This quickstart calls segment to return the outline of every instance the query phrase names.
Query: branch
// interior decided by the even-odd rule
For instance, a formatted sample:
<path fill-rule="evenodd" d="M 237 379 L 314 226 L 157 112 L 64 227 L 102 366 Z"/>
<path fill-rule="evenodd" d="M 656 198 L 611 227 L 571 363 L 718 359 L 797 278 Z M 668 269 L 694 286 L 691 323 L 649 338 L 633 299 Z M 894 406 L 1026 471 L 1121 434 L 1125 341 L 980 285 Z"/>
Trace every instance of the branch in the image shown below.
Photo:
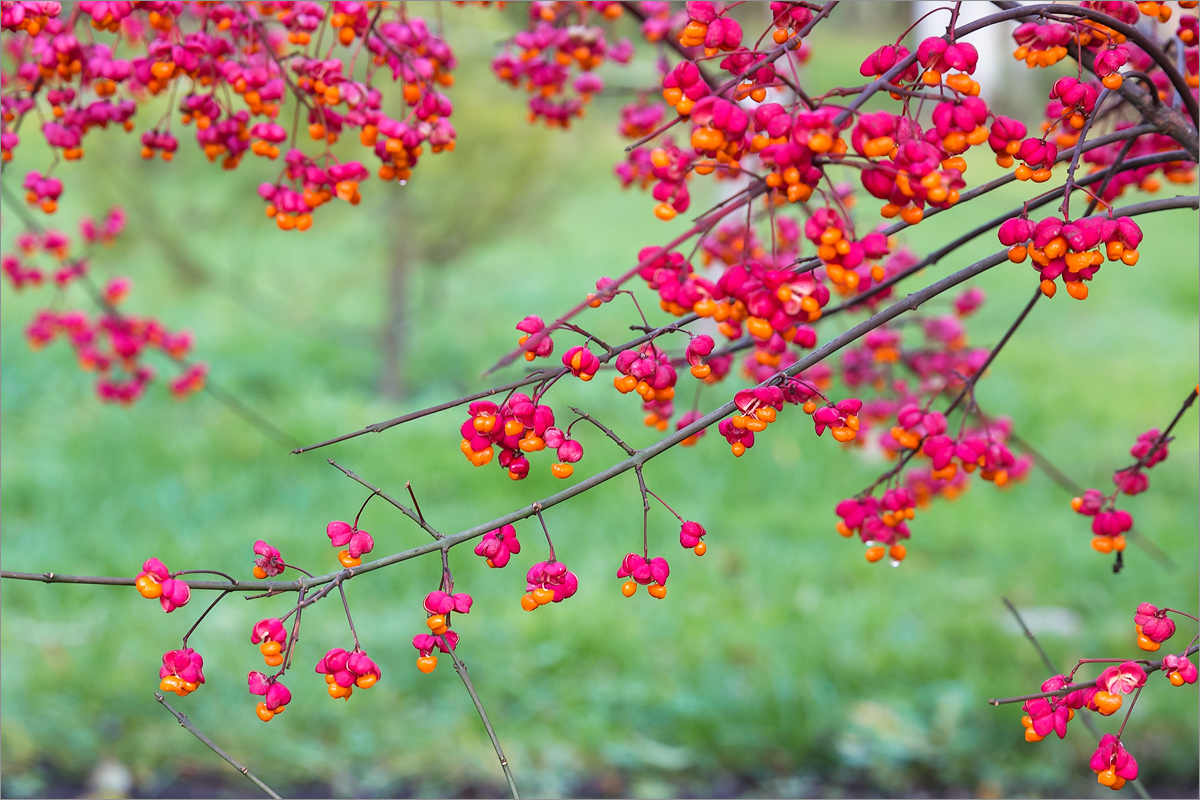
<path fill-rule="evenodd" d="M 508 762 L 480 699 L 469 677 L 466 666 L 457 656 L 453 648 L 447 646 L 446 650 L 451 657 L 455 670 L 462 680 L 479 714 L 496 753 L 505 776 L 511 796 L 516 800 L 521 800 Z M 442 635 L 441 639 L 445 642 L 445 637 Z"/>
<path fill-rule="evenodd" d="M 435 541 L 354 567 L 323 575 L 292 581 L 241 581 L 235 588 L 276 592 L 295 591 L 329 583 L 339 578 L 345 579 L 469 541 L 501 527 L 533 516 L 536 512 L 562 503 L 654 458 L 695 434 L 715 424 L 737 408 L 732 400 L 685 427 L 583 481 L 533 504 Z M 759 386 L 775 385 L 798 374 L 856 341 L 866 334 L 952 288 L 1002 263 L 1007 263 L 1007 248 L 972 264 L 906 297 L 817 348 Z M 1130 217 L 1176 208 L 1200 208 L 1200 196 L 1178 196 L 1153 200 L 1114 209 L 1113 213 Z M 52 573 L 23 573 L 2 571 L 0 578 L 107 585 L 134 585 L 132 578 L 98 578 L 75 576 L 57 576 Z M 231 583 L 211 581 L 188 581 L 189 588 L 205 590 L 225 590 L 233 587 Z"/>
<path fill-rule="evenodd" d="M 174 716 L 181 726 L 187 730 L 220 757 L 251 781 L 270 797 L 281 800 L 281 796 L 273 790 L 245 767 L 236 761 L 193 725 L 187 716 L 177 711 L 167 702 L 162 693 L 155 691 L 155 700 Z"/>

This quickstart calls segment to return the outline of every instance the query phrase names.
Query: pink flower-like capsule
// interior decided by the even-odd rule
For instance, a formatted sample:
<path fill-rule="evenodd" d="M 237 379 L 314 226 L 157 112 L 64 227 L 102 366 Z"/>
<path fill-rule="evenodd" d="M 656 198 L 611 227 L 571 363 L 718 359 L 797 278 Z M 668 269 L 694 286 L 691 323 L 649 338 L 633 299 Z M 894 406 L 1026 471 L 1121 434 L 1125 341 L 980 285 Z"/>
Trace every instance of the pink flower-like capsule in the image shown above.
<path fill-rule="evenodd" d="M 630 577 L 639 584 L 647 585 L 653 582 L 664 586 L 669 574 L 669 566 L 665 558 L 659 557 L 648 559 L 634 553 L 630 553 L 625 556 L 617 573 L 618 578 Z"/>
<path fill-rule="evenodd" d="M 263 701 L 259 702 L 256 711 L 258 717 L 264 721 L 270 721 L 276 713 L 281 713 L 291 700 L 291 693 L 289 689 L 273 677 L 268 678 L 264 673 L 253 671 L 248 674 L 248 687 L 251 694 L 265 697 Z"/>
<path fill-rule="evenodd" d="M 545 329 L 545 323 L 539 316 L 529 315 L 515 326 L 517 330 L 525 334 L 519 340 L 519 345 L 524 346 L 529 339 Z M 554 343 L 548 334 L 538 340 L 531 349 L 526 349 L 525 354 L 526 360 L 531 361 L 538 357 L 548 357 L 553 353 Z"/>
<path fill-rule="evenodd" d="M 575 376 L 584 381 L 590 381 L 600 366 L 599 358 L 584 346 L 576 346 L 565 352 L 562 358 L 562 362 L 571 372 Z"/>
<path fill-rule="evenodd" d="M 1134 619 L 1138 637 L 1137 641 L 1140 648 L 1152 652 L 1158 650 L 1161 644 L 1173 636 L 1176 627 L 1174 621 L 1167 617 L 1167 609 L 1160 609 L 1149 603 L 1141 603 L 1137 608 Z"/>
<path fill-rule="evenodd" d="M 647 585 L 649 594 L 658 599 L 664 598 L 666 593 L 665 583 L 669 575 L 669 565 L 663 557 L 648 559 L 634 553 L 630 553 L 625 556 L 617 573 L 618 578 L 632 578 L 623 584 L 621 593 L 630 598 L 636 591 L 638 585 Z"/>
<path fill-rule="evenodd" d="M 1064 703 L 1058 703 L 1052 698 L 1038 698 L 1024 702 L 1023 709 L 1029 716 L 1031 723 L 1030 728 L 1039 740 L 1054 731 L 1060 739 L 1065 738 L 1067 724 L 1073 715 L 1071 709 Z M 1027 735 L 1027 739 L 1032 738 Z"/>
<path fill-rule="evenodd" d="M 269 618 L 258 621 L 252 628 L 251 640 L 252 644 L 259 644 L 265 641 L 273 641 L 282 644 L 288 639 L 286 629 L 281 620 L 277 618 Z"/>
<path fill-rule="evenodd" d="M 510 524 L 485 534 L 474 550 L 475 554 L 484 557 L 489 567 L 494 568 L 502 568 L 507 565 L 512 555 L 519 553 L 521 547 L 516 535 L 514 526 Z"/>
<path fill-rule="evenodd" d="M 356 560 L 373 549 L 374 544 L 373 539 L 369 533 L 355 529 L 349 524 L 343 521 L 332 521 L 327 526 L 327 533 L 333 547 L 340 547 L 348 545 L 347 550 L 350 560 Z M 356 564 L 343 564 L 347 566 L 356 566 Z"/>
<path fill-rule="evenodd" d="M 254 574 L 257 579 L 263 579 L 276 576 L 282 573 L 285 567 L 280 551 L 262 540 L 257 540 L 254 545 L 253 550 L 258 557 L 254 562 Z"/>
<path fill-rule="evenodd" d="M 159 599 L 164 611 L 168 613 L 186 604 L 190 599 L 190 589 L 185 582 L 171 578 L 169 571 L 163 563 L 155 557 L 144 562 L 142 571 L 137 577 L 135 585 L 142 595 L 150 599 Z"/>
<path fill-rule="evenodd" d="M 1126 751 L 1117 737 L 1112 734 L 1105 734 L 1100 740 L 1096 749 L 1090 759 L 1089 766 L 1097 775 L 1098 782 L 1115 790 L 1121 788 L 1125 781 L 1136 779 L 1138 775 L 1138 765 L 1133 756 Z"/>
<path fill-rule="evenodd" d="M 1198 672 L 1197 668 L 1186 655 L 1167 654 L 1162 661 L 1161 669 L 1172 685 L 1181 686 L 1185 683 L 1189 684 L 1197 682 Z"/>
<path fill-rule="evenodd" d="M 205 682 L 202 670 L 203 658 L 191 648 L 176 650 L 171 650 L 164 653 L 160 670 L 160 690 L 173 692 L 182 697 L 193 691 Z"/>
<path fill-rule="evenodd" d="M 1122 664 L 1108 667 L 1096 678 L 1096 686 L 1112 694 L 1128 694 L 1144 685 L 1147 677 L 1142 667 L 1135 662 L 1130 661 Z"/>
<path fill-rule="evenodd" d="M 578 589 L 578 577 L 568 570 L 563 562 L 555 561 L 536 562 L 527 572 L 527 594 L 522 600 L 523 608 L 528 606 L 527 600 L 533 600 L 534 607 L 550 602 L 559 602 L 574 595 Z"/>
<path fill-rule="evenodd" d="M 330 695 L 335 698 L 349 699 L 354 687 L 366 689 L 372 687 L 381 677 L 380 669 L 364 651 L 358 650 L 348 652 L 341 648 L 330 649 L 318 662 L 315 668 L 317 673 L 326 675 Z"/>
<path fill-rule="evenodd" d="M 693 521 L 686 521 L 682 523 L 679 537 L 681 546 L 695 549 L 698 555 L 702 555 L 705 551 L 706 547 L 702 548 L 703 543 L 702 538 L 706 535 L 706 531 L 704 527 L 698 523 Z"/>
<path fill-rule="evenodd" d="M 451 594 L 438 590 L 429 593 L 424 600 L 423 606 L 427 612 L 434 615 L 444 615 L 453 611 L 464 614 L 469 613 L 473 599 L 468 593 Z"/>

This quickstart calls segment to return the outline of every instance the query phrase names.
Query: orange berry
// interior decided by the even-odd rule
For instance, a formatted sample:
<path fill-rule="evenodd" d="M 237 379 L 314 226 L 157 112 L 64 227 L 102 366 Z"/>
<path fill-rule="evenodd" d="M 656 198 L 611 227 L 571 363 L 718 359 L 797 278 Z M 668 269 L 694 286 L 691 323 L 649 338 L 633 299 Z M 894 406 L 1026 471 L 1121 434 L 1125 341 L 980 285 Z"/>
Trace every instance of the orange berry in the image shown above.
<path fill-rule="evenodd" d="M 444 633 L 447 625 L 444 615 L 435 615 L 427 618 L 427 626 L 435 633 Z"/>
<path fill-rule="evenodd" d="M 275 655 L 270 655 L 264 656 L 264 661 L 267 666 L 280 666 L 284 661 L 284 656 L 280 653 Z"/>
<path fill-rule="evenodd" d="M 434 655 L 430 655 L 417 658 L 417 666 L 420 671 L 427 674 L 433 671 L 437 664 L 437 657 Z"/>
<path fill-rule="evenodd" d="M 1161 644 L 1150 639 L 1143 633 L 1139 633 L 1137 639 L 1137 643 L 1140 649 L 1150 652 L 1154 652 L 1160 649 Z"/>
<path fill-rule="evenodd" d="M 690 371 L 693 376 L 698 379 L 703 379 L 708 377 L 711 373 L 711 367 L 706 364 L 698 364 L 691 367 Z"/>
<path fill-rule="evenodd" d="M 1123 551 L 1126 546 L 1126 541 L 1124 535 L 1118 535 L 1113 538 L 1113 547 L 1114 551 Z"/>
<path fill-rule="evenodd" d="M 874 563 L 882 559 L 887 551 L 887 549 L 881 545 L 877 545 L 866 548 L 865 557 L 868 562 Z"/>
<path fill-rule="evenodd" d="M 265 703 L 266 702 L 258 702 L 256 709 L 256 714 L 262 721 L 267 722 L 274 718 L 275 712 L 269 709 Z"/>
<path fill-rule="evenodd" d="M 1120 257 L 1120 259 L 1124 264 L 1132 266 L 1132 265 L 1136 264 L 1139 258 L 1139 254 L 1136 249 L 1126 248 Z"/>
<path fill-rule="evenodd" d="M 657 583 L 653 583 L 646 588 L 649 594 L 657 599 L 664 599 L 667 591 L 665 587 Z"/>
<path fill-rule="evenodd" d="M 562 479 L 569 478 L 573 473 L 573 466 L 568 463 L 557 463 L 551 466 L 551 473 L 556 477 Z"/>
<path fill-rule="evenodd" d="M 1102 84 L 1107 88 L 1111 90 L 1116 90 L 1120 88 L 1123 83 L 1123 78 L 1121 74 L 1113 72 L 1102 79 Z"/>
<path fill-rule="evenodd" d="M 698 556 L 702 556 L 706 554 L 707 548 L 706 544 L 702 541 L 693 547 L 693 552 Z"/>
<path fill-rule="evenodd" d="M 731 451 L 735 457 L 741 457 L 745 453 L 746 449 L 745 445 L 741 442 L 737 442 L 731 445 Z"/>
<path fill-rule="evenodd" d="M 668 221 L 674 218 L 677 213 L 670 205 L 664 202 L 661 202 L 655 206 L 654 212 L 655 216 L 664 221 Z"/>
<path fill-rule="evenodd" d="M 367 689 L 373 686 L 377 681 L 376 677 L 373 673 L 369 673 L 357 677 L 355 684 L 358 688 Z"/>
<path fill-rule="evenodd" d="M 1093 538 L 1091 545 L 1095 550 L 1101 553 L 1108 553 L 1112 551 L 1112 541 L 1110 537 L 1102 536 L 1097 536 Z"/>
<path fill-rule="evenodd" d="M 1025 164 L 1018 165 L 1014 172 L 1016 179 L 1020 181 L 1027 181 L 1033 176 L 1033 170 Z"/>
<path fill-rule="evenodd" d="M 268 639 L 260 644 L 260 652 L 265 656 L 272 656 L 277 655 L 282 651 L 282 647 L 281 643 L 272 639 Z"/>
<path fill-rule="evenodd" d="M 907 551 L 905 546 L 901 544 L 894 544 L 889 550 L 889 556 L 896 561 L 902 561 L 906 556 Z"/>
<path fill-rule="evenodd" d="M 1041 741 L 1044 737 L 1037 734 L 1032 727 L 1028 727 L 1025 731 L 1024 737 L 1027 742 L 1036 742 Z"/>
<path fill-rule="evenodd" d="M 183 682 L 178 676 L 173 675 L 169 675 L 160 681 L 160 690 L 167 692 L 176 692 Z"/>
<path fill-rule="evenodd" d="M 143 575 L 136 581 L 136 588 L 142 596 L 151 599 L 155 599 L 161 596 L 163 590 L 161 585 L 156 578 L 150 575 Z"/>
<path fill-rule="evenodd" d="M 1096 709 L 1101 715 L 1108 716 L 1116 712 L 1122 706 L 1122 699 L 1120 695 L 1114 694 L 1104 691 L 1099 691 L 1094 696 L 1092 702 Z"/>
<path fill-rule="evenodd" d="M 910 225 L 915 225 L 921 222 L 923 218 L 923 210 L 915 206 L 906 206 L 900 213 L 902 220 Z"/>
<path fill-rule="evenodd" d="M 361 558 L 354 558 L 350 556 L 349 550 L 343 550 L 338 553 L 338 561 L 345 567 L 350 568 L 358 566 L 361 564 Z"/>
<path fill-rule="evenodd" d="M 254 566 L 253 573 L 254 577 L 260 580 L 265 579 L 267 575 L 266 571 L 262 567 Z"/>
<path fill-rule="evenodd" d="M 352 687 L 343 687 L 335 682 L 336 683 L 329 684 L 327 688 L 328 694 L 335 699 L 349 699 L 353 692 Z"/>
<path fill-rule="evenodd" d="M 1066 281 L 1064 284 L 1070 296 L 1077 300 L 1082 300 L 1087 298 L 1088 294 L 1088 289 L 1085 283 L 1081 281 Z"/>
<path fill-rule="evenodd" d="M 629 580 L 622 584 L 621 591 L 625 597 L 632 597 L 636 592 L 638 584 L 631 580 Z"/>
<path fill-rule="evenodd" d="M 553 601 L 554 597 L 554 591 L 543 587 L 536 589 L 531 592 L 531 596 L 538 605 L 544 605 Z"/>
<path fill-rule="evenodd" d="M 1177 671 L 1173 671 L 1168 675 L 1168 679 L 1171 684 L 1177 687 L 1183 685 L 1185 681 L 1181 674 Z"/>

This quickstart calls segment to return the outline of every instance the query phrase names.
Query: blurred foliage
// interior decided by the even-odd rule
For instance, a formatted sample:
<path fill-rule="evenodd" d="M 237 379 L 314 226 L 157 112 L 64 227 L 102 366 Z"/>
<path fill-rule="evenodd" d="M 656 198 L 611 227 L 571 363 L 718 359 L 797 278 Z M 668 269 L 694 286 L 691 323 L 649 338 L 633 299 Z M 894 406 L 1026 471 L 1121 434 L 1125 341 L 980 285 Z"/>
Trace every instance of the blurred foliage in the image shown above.
<path fill-rule="evenodd" d="M 1018 707 L 989 708 L 986 698 L 1036 690 L 1045 670 L 1000 603 L 1005 594 L 1023 609 L 1049 655 L 1064 669 L 1084 656 L 1135 656 L 1132 610 L 1141 601 L 1197 608 L 1197 415 L 1186 417 L 1147 494 L 1127 501 L 1139 527 L 1171 556 L 1170 570 L 1133 546 L 1120 576 L 1090 548 L 1087 521 L 1070 512 L 1067 495 L 1040 473 L 1002 493 L 986 484 L 918 516 L 909 558 L 899 570 L 864 563 L 860 548 L 833 533 L 835 502 L 863 488 L 884 468 L 877 456 L 813 437 L 809 421 L 793 410 L 736 463 L 713 431 L 693 450 L 675 449 L 647 465 L 650 487 L 711 532 L 705 559 L 677 549 L 677 523 L 659 508 L 652 513 L 652 548 L 673 561 L 670 597 L 622 599 L 614 569 L 640 539 L 640 504 L 631 474 L 546 513 L 560 557 L 581 577 L 573 600 L 529 615 L 518 607 L 526 567 L 545 556 L 536 525 L 518 526 L 525 548 L 506 571 L 490 571 L 464 548 L 451 555 L 457 585 L 477 598 L 472 615 L 457 619 L 462 651 L 525 795 L 651 795 L 944 793 L 1001 796 L 1102 796 L 1085 763 L 1095 743 L 1077 722 L 1065 742 L 1024 743 Z M 308 234 L 280 233 L 264 218 L 253 187 L 270 168 L 251 163 L 226 176 L 189 153 L 171 164 L 141 162 L 131 137 L 108 132 L 73 166 L 57 226 L 121 202 L 133 209 L 127 234 L 92 261 L 98 275 L 129 274 L 136 282 L 129 308 L 193 330 L 214 380 L 304 444 L 480 388 L 477 375 L 514 344 L 523 315 L 556 316 L 604 276 L 628 270 L 641 246 L 666 241 L 687 223 L 658 223 L 649 197 L 622 193 L 609 171 L 624 147 L 611 128 L 623 91 L 616 86 L 570 134 L 523 126 L 523 95 L 498 86 L 487 71 L 488 48 L 507 28 L 498 14 L 454 9 L 445 23 L 463 61 L 454 90 L 457 151 L 425 158 L 405 188 L 365 184 L 363 205 L 323 210 Z M 132 576 L 151 554 L 171 566 L 249 573 L 251 542 L 266 538 L 291 562 L 324 572 L 336 566 L 323 526 L 354 514 L 366 493 L 322 462 L 330 456 L 393 493 L 411 479 L 428 519 L 445 533 L 460 530 L 562 489 L 539 458 L 529 480 L 514 485 L 494 465 L 473 471 L 458 452 L 458 410 L 304 456 L 290 456 L 207 394 L 177 404 L 157 385 L 132 409 L 99 406 L 64 345 L 29 354 L 21 328 L 46 298 L 4 290 L 2 297 L 3 552 L 5 569 Z M 383 667 L 383 681 L 345 703 L 331 701 L 308 665 L 350 640 L 336 600 L 306 611 L 287 716 L 258 725 L 244 675 L 262 664 L 248 634 L 254 620 L 290 609 L 290 598 L 222 602 L 191 640 L 206 659 L 207 685 L 176 706 L 276 789 L 303 792 L 315 783 L 345 797 L 501 792 L 500 772 L 473 707 L 448 662 L 428 677 L 415 671 L 410 636 L 425 629 L 420 600 L 438 581 L 439 564 L 426 558 L 352 581 L 346 588 L 363 645 Z M 983 409 L 1011 414 L 1017 431 L 1084 485 L 1105 486 L 1140 432 L 1167 422 L 1196 378 L 1198 285 L 1194 214 L 1176 212 L 1140 220 L 1148 233 L 1137 268 L 1105 267 L 1085 304 L 1062 297 L 1042 303 L 977 388 Z M 153 794 L 196 772 L 226 769 L 154 703 L 159 654 L 175 646 L 208 597 L 169 617 L 128 589 L 4 582 L 2 601 L 4 796 L 32 796 L 114 759 L 132 769 L 139 792 Z M 389 228 L 397 209 L 433 244 L 476 227 L 492 234 L 414 276 L 408 376 L 415 396 L 400 410 L 375 395 Z M 1125 733 L 1151 788 L 1197 787 L 1195 688 L 1173 689 L 1155 675 Z M 971 324 L 972 342 L 994 343 L 1035 286 L 1029 266 L 1002 266 L 978 279 L 990 299 Z M 553 405 L 581 404 L 637 447 L 652 442 L 636 403 L 597 382 L 557 384 Z M 1022 185 L 923 223 L 905 239 L 919 252 L 1021 200 Z M 382 502 L 362 516 L 380 555 L 420 543 L 425 536 Z M 813 86 L 833 85 L 868 48 L 838 46 L 838 28 L 814 36 Z M 621 341 L 633 309 L 616 302 L 588 315 L 587 326 L 609 341 Z M 583 428 L 582 478 L 621 455 L 599 433 Z M 926 272 L 930 280 L 997 249 L 987 236 Z M 31 146 L 4 176 L 41 163 Z M 701 395 L 704 409 L 725 401 L 724 386 Z M 996 173 L 979 163 L 973 181 Z"/>

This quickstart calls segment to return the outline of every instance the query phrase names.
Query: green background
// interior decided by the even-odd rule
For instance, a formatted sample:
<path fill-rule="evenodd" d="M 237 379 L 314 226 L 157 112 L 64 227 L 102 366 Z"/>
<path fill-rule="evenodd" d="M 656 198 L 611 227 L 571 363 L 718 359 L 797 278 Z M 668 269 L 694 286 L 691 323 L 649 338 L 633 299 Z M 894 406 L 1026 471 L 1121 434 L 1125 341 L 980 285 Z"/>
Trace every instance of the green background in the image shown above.
<path fill-rule="evenodd" d="M 1131 614 L 1139 602 L 1197 609 L 1197 422 L 1189 413 L 1145 494 L 1124 500 L 1139 528 L 1170 556 L 1170 569 L 1132 545 L 1122 574 L 1089 548 L 1088 522 L 1069 510 L 1069 495 L 1039 472 L 1002 492 L 986 483 L 917 515 L 909 557 L 899 570 L 863 562 L 860 546 L 835 535 L 833 507 L 887 468 L 877 456 L 814 437 L 807 417 L 790 410 L 737 462 L 714 430 L 694 449 L 674 449 L 645 468 L 650 487 L 710 532 L 705 559 L 677 548 L 677 523 L 659 507 L 651 511 L 651 549 L 672 560 L 670 596 L 621 598 L 615 571 L 623 554 L 639 547 L 641 506 L 632 473 L 546 513 L 559 557 L 580 575 L 578 596 L 530 615 L 519 608 L 525 568 L 546 556 L 537 526 L 518 524 L 524 550 L 505 571 L 491 571 L 465 547 L 451 553 L 457 588 L 475 595 L 473 613 L 455 619 L 465 659 L 525 794 L 662 796 L 855 794 L 1107 797 L 1085 764 L 1096 742 L 1076 720 L 1066 741 L 1023 742 L 1019 706 L 989 707 L 986 698 L 1036 691 L 1047 672 L 1000 602 L 1012 598 L 1061 670 L 1083 657 L 1138 657 Z M 510 24 L 496 12 L 448 9 L 447 36 L 458 50 L 455 153 L 424 157 L 406 188 L 365 183 L 363 205 L 322 207 L 309 233 L 281 233 L 264 217 L 254 187 L 275 169 L 253 159 L 232 175 L 204 163 L 183 129 L 176 162 L 141 162 L 134 137 L 110 131 L 89 136 L 85 161 L 60 169 L 67 189 L 54 224 L 65 229 L 117 202 L 131 210 L 127 234 L 91 259 L 94 274 L 133 277 L 128 309 L 192 331 L 215 382 L 304 444 L 486 387 L 477 376 L 516 343 L 513 324 L 530 312 L 553 318 L 605 276 L 627 271 L 641 247 L 668 241 L 689 223 L 656 221 L 649 195 L 623 192 L 610 172 L 624 148 L 614 131 L 617 108 L 653 72 L 649 60 L 609 73 L 610 90 L 569 134 L 525 124 L 523 94 L 496 84 L 486 63 Z M 494 465 L 472 470 L 458 451 L 459 410 L 297 457 L 206 394 L 176 403 L 159 380 L 132 409 L 99 405 L 63 342 L 31 354 L 22 329 L 51 292 L 4 289 L 2 324 L 3 564 L 7 570 L 134 576 L 145 558 L 247 576 L 255 539 L 278 545 L 287 560 L 324 573 L 338 566 L 323 530 L 330 519 L 351 519 L 367 492 L 324 463 L 329 456 L 397 496 L 410 480 L 431 523 L 445 533 L 464 529 L 562 489 L 539 457 L 528 480 L 514 484 Z M 248 635 L 255 620 L 287 611 L 289 599 L 223 600 L 190 641 L 205 656 L 206 686 L 174 704 L 232 755 L 284 793 L 366 796 L 492 794 L 503 790 L 495 755 L 448 659 L 430 676 L 416 672 L 410 638 L 425 629 L 421 598 L 438 583 L 439 563 L 430 557 L 366 575 L 345 587 L 364 648 L 382 665 L 383 681 L 345 703 L 330 700 L 311 664 L 350 639 L 336 599 L 306 611 L 287 715 L 259 724 L 244 676 L 263 665 Z M 167 793 L 227 769 L 153 701 L 158 664 L 208 602 L 204 593 L 169 617 L 130 588 L 1 584 L 3 794 L 16 797 L 74 790 L 114 763 L 131 770 L 137 793 Z M 1017 431 L 1081 484 L 1104 488 L 1140 432 L 1166 424 L 1197 377 L 1197 249 L 1194 211 L 1139 218 L 1146 235 L 1137 267 L 1105 266 L 1082 304 L 1065 295 L 1040 303 L 976 391 L 983 409 L 1012 416 Z M 1153 675 L 1123 736 L 1154 793 L 1196 793 L 1197 694 Z M 398 257 L 411 260 L 405 401 L 386 401 L 378 391 L 388 268 Z M 633 398 L 617 395 L 603 374 L 590 384 L 560 381 L 549 398 L 557 410 L 579 403 L 639 448 L 655 440 Z M 989 300 L 968 327 L 973 345 L 993 344 L 1024 304 L 1036 281 L 1029 266 L 1000 266 L 977 279 Z M 857 65 L 873 44 L 843 44 L 862 21 L 850 17 L 815 35 L 807 80 L 818 89 L 857 81 Z M 1028 197 L 1029 186 L 1016 184 L 923 224 L 903 237 L 918 253 Z M 378 501 L 362 515 L 380 556 L 425 542 L 425 533 Z M 597 431 L 580 431 L 586 454 L 570 484 L 621 457 Z M 583 318 L 609 342 L 621 341 L 632 310 L 618 301 Z M 3 179 L 8 187 L 47 163 L 32 127 Z M 933 280 L 997 249 L 987 235 L 921 276 Z M 734 388 L 728 384 L 703 392 L 702 409 L 723 403 Z M 971 185 L 999 172 L 973 160 Z M 225 792 L 256 796 L 233 772 Z M 694 212 L 716 198 L 697 183 Z M 6 211 L 4 248 L 21 226 Z M 849 322 L 835 318 L 820 333 L 827 340 Z M 1184 624 L 1170 646 L 1182 647 L 1195 628 Z"/>

